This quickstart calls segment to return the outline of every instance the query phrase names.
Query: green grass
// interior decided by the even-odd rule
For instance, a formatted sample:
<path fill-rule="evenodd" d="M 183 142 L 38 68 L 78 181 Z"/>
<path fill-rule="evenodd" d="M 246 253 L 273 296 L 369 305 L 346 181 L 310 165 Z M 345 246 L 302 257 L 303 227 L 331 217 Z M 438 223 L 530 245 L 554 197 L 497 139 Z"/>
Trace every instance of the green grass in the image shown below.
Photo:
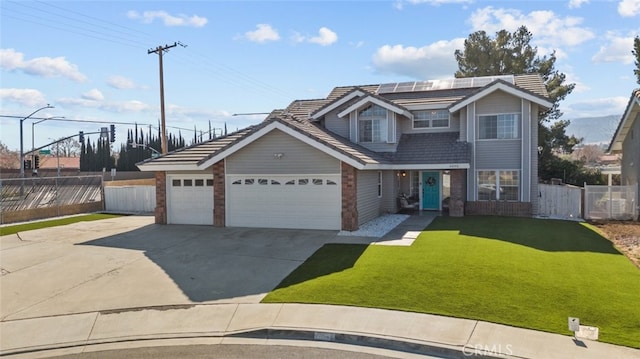
<path fill-rule="evenodd" d="M 121 215 L 103 214 L 87 214 L 89 215 L 76 216 L 50 220 L 26 223 L 1 227 L 0 228 L 0 236 L 8 235 L 31 230 L 51 227 L 65 225 L 79 222 L 100 220 L 105 219 L 118 217 Z"/>
<path fill-rule="evenodd" d="M 419 237 L 411 247 L 399 247 L 331 244 L 321 248 L 264 298 L 263 302 L 283 302 L 316 303 L 384 308 L 474 319 L 569 335 L 567 317 L 579 317 L 582 324 L 600 327 L 600 341 L 640 348 L 640 271 L 592 227 L 585 223 L 521 218 L 485 217 L 468 217 L 460 218 L 438 217 Z"/>

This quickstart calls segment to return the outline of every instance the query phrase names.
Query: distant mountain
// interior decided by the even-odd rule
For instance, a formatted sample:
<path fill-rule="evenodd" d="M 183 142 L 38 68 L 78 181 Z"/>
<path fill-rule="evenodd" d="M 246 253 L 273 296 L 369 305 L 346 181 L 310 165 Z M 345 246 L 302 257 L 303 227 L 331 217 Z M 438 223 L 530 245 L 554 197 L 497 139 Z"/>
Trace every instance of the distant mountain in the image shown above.
<path fill-rule="evenodd" d="M 566 129 L 566 134 L 570 136 L 573 135 L 578 138 L 583 138 L 583 144 L 598 144 L 602 143 L 609 144 L 618 125 L 621 115 L 610 115 L 608 116 L 576 118 L 570 120 L 570 124 Z"/>

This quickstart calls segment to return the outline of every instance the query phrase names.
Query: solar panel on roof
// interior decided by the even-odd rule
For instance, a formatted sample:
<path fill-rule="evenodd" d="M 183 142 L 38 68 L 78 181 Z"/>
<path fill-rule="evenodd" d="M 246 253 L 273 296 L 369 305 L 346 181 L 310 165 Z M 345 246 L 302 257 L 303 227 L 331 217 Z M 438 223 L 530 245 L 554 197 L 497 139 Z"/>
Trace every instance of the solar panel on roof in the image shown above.
<path fill-rule="evenodd" d="M 394 83 L 381 84 L 378 89 L 377 94 L 393 93 L 414 92 L 449 89 L 468 88 L 482 87 L 496 80 L 502 80 L 515 85 L 515 77 L 512 75 L 499 75 L 497 76 L 493 76 L 466 78 L 460 78 L 426 81 Z"/>

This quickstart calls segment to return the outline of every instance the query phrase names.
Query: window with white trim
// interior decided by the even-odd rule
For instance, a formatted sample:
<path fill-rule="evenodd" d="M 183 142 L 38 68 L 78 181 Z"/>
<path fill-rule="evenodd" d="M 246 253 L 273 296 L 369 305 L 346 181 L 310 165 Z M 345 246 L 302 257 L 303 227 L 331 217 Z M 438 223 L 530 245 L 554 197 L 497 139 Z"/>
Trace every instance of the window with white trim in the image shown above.
<path fill-rule="evenodd" d="M 414 113 L 413 128 L 449 128 L 449 110 L 422 110 L 420 111 L 415 111 Z"/>
<path fill-rule="evenodd" d="M 380 106 L 374 104 L 366 107 L 358 112 L 358 132 L 359 142 L 387 142 L 387 110 Z"/>
<path fill-rule="evenodd" d="M 488 171 L 480 170 L 477 175 L 478 183 L 478 200 L 481 201 L 495 200 L 512 201 L 519 201 L 519 170 L 492 170 Z"/>
<path fill-rule="evenodd" d="M 515 139 L 519 138 L 519 124 L 520 114 L 499 114 L 497 115 L 483 115 L 479 116 L 479 124 L 478 139 Z"/>

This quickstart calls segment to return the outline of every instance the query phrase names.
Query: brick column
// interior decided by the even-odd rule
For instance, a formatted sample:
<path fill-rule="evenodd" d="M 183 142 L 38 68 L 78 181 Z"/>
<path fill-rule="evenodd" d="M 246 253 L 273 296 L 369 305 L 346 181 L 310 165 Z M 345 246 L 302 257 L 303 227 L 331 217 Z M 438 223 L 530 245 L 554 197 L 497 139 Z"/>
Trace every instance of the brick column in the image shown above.
<path fill-rule="evenodd" d="M 155 171 L 156 193 L 155 221 L 156 224 L 167 224 L 167 217 L 166 194 L 166 172 L 162 171 Z"/>
<path fill-rule="evenodd" d="M 465 174 L 465 170 L 450 170 L 450 196 L 449 211 L 449 215 L 453 217 L 459 217 L 464 216 L 465 191 L 464 186 Z"/>
<path fill-rule="evenodd" d="M 214 195 L 214 227 L 225 227 L 226 224 L 225 221 L 226 214 L 225 213 L 226 206 L 225 197 L 225 163 L 223 159 L 213 165 Z"/>
<path fill-rule="evenodd" d="M 353 167 L 341 161 L 341 174 L 342 206 L 341 210 L 342 226 L 342 230 L 350 231 L 354 231 L 358 229 L 357 193 L 357 170 Z"/>

